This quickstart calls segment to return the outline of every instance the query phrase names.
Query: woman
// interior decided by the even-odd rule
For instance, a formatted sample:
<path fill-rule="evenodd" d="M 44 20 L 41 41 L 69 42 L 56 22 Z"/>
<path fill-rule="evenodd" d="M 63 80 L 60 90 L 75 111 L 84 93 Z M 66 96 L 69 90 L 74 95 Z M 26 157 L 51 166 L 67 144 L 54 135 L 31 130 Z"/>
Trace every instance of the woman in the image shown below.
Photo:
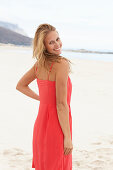
<path fill-rule="evenodd" d="M 39 109 L 37 118 L 36 118 L 33 130 L 33 151 L 32 168 L 35 168 L 37 170 L 72 170 L 72 151 L 73 147 L 72 142 L 72 120 L 70 104 L 72 88 L 71 80 L 69 76 L 70 68 L 70 61 L 64 57 L 60 56 L 62 45 L 58 32 L 57 33 L 56 28 L 49 24 L 42 24 L 37 28 L 33 42 L 33 57 L 37 59 L 36 63 L 33 66 L 19 81 L 17 84 L 16 89 L 28 96 L 32 98 L 40 101 Z M 39 96 L 27 86 L 36 78 L 39 89 Z"/>

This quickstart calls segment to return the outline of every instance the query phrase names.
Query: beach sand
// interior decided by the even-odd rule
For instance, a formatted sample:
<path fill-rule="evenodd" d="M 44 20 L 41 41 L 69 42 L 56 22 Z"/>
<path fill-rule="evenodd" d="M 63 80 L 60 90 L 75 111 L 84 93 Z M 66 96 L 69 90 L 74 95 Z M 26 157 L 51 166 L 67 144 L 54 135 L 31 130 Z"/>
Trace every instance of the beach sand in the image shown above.
<path fill-rule="evenodd" d="M 113 170 L 113 122 L 112 124 L 113 116 L 113 62 L 98 61 L 77 59 L 70 59 L 73 63 L 72 68 L 73 73 L 70 76 L 72 83 L 72 95 L 71 102 L 72 122 L 73 134 L 72 138 L 73 144 L 73 170 Z M 0 94 L 1 98 L 0 117 L 0 170 L 31 170 L 32 158 L 32 144 L 33 126 L 38 112 L 39 102 L 28 97 L 24 95 L 16 90 L 16 85 L 18 81 L 26 71 L 28 71 L 36 61 L 32 59 L 32 53 L 30 47 L 20 47 L 8 45 L 0 45 L 0 71 L 1 83 Z M 33 90 L 38 93 L 38 88 L 35 80 L 29 85 Z"/>

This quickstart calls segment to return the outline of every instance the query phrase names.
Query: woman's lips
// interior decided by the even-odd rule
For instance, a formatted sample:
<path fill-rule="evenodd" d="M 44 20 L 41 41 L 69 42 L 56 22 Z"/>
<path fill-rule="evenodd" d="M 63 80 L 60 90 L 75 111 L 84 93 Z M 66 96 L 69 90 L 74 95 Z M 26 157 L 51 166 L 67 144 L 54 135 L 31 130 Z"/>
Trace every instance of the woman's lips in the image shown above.
<path fill-rule="evenodd" d="M 58 48 L 53 50 L 58 51 L 62 48 Z"/>

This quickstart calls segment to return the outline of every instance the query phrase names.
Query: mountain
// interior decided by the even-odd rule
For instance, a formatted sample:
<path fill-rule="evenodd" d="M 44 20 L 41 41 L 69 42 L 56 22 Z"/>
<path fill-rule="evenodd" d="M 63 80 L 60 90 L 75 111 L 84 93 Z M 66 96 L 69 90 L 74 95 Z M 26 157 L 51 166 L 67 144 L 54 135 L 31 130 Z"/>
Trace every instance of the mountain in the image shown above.
<path fill-rule="evenodd" d="M 13 31 L 21 34 L 25 36 L 27 36 L 27 35 L 22 28 L 20 28 L 17 24 L 13 24 L 8 22 L 0 21 L 0 27 L 3 27 L 9 29 Z"/>
<path fill-rule="evenodd" d="M 17 33 L 13 31 L 12 31 L 9 29 L 3 28 L 5 27 L 0 27 L 0 43 L 2 43 L 9 44 L 7 43 L 18 45 L 23 45 L 27 46 L 31 45 L 32 41 L 32 38 L 25 36 L 19 33 Z"/>

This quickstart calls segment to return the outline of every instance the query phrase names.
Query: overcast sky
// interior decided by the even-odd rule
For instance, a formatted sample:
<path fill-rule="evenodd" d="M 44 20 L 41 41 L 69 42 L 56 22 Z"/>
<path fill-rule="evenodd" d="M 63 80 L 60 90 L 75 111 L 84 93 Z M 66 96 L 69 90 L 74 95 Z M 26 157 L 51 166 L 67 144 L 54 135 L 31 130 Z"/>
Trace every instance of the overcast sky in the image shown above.
<path fill-rule="evenodd" d="M 36 0 L 0 0 L 0 20 L 13 23 L 24 29 L 28 36 L 33 37 L 37 27 L 41 24 L 43 23 L 47 23 L 51 24 L 56 27 L 63 42 L 65 48 L 66 47 L 84 48 L 109 49 L 113 49 L 113 0 L 97 0 L 93 1 L 89 0 L 68 0 L 70 1 L 63 0 L 59 0 L 55 1 L 51 0 L 40 0 L 42 1 Z"/>

